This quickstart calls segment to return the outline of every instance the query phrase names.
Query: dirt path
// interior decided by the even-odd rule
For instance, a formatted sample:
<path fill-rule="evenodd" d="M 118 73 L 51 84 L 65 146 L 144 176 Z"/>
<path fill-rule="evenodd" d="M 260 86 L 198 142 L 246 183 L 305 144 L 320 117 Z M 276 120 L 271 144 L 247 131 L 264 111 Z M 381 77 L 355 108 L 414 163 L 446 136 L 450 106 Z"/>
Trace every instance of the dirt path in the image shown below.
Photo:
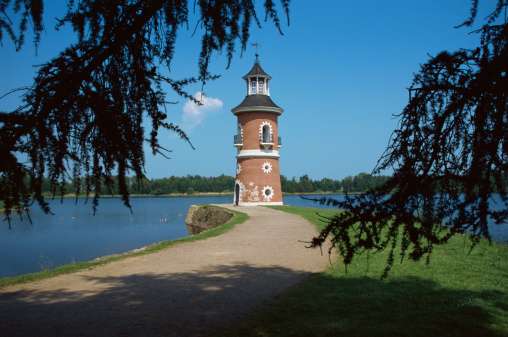
<path fill-rule="evenodd" d="M 237 209 L 250 215 L 249 220 L 220 236 L 196 242 L 181 244 L 154 254 L 129 258 L 72 274 L 60 276 L 23 285 L 10 286 L 0 289 L 0 336 L 198 336 L 250 313 L 277 294 L 298 283 L 311 273 L 324 270 L 328 264 L 328 255 L 321 256 L 320 250 L 306 249 L 299 240 L 309 240 L 316 232 L 311 224 L 299 216 L 262 207 L 242 207 Z"/>

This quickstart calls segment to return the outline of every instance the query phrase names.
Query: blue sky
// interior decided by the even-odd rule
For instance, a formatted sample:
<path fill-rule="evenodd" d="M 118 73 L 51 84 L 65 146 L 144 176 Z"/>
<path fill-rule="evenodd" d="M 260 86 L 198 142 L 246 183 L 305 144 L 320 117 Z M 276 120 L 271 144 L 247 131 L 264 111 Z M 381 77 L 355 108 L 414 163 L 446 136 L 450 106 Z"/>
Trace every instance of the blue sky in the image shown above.
<path fill-rule="evenodd" d="M 253 28 L 250 42 L 259 44 L 260 64 L 273 79 L 270 85 L 271 99 L 285 111 L 279 118 L 279 131 L 283 144 L 280 150 L 280 173 L 290 178 L 308 174 L 311 179 L 329 178 L 340 179 L 363 172 L 370 173 L 387 146 L 391 134 L 398 124 L 393 115 L 401 112 L 408 100 L 407 88 L 411 85 L 413 75 L 427 59 L 441 51 L 475 47 L 478 42 L 478 35 L 469 34 L 470 28 L 454 29 L 468 17 L 470 8 L 469 0 L 416 1 L 402 0 L 316 0 L 311 2 L 295 0 L 291 3 L 290 26 L 281 12 L 283 36 L 268 22 L 262 22 L 262 29 Z M 236 150 L 233 146 L 233 136 L 236 132 L 236 119 L 230 111 L 245 98 L 246 88 L 242 77 L 249 72 L 255 61 L 255 47 L 249 46 L 240 59 L 240 49 L 228 70 L 225 55 L 213 55 L 210 71 L 222 77 L 204 86 L 206 105 L 199 108 L 181 98 L 169 93 L 168 100 L 180 103 L 168 106 L 169 121 L 180 125 L 188 132 L 195 150 L 171 133 L 160 133 L 161 145 L 173 150 L 168 160 L 160 156 L 153 157 L 147 147 L 146 162 L 147 177 L 152 178 L 192 175 L 213 176 L 224 174 L 234 176 L 236 165 Z M 46 1 L 46 32 L 36 54 L 29 40 L 21 51 L 16 53 L 11 42 L 5 39 L 0 50 L 0 97 L 14 88 L 30 85 L 35 71 L 34 65 L 43 63 L 58 53 L 73 37 L 68 29 L 55 33 L 53 19 L 66 1 Z M 177 79 L 197 75 L 200 43 L 199 33 L 192 37 L 194 26 L 192 17 L 188 31 L 181 30 L 170 75 Z M 8 111 L 15 108 L 19 101 L 16 95 L 10 95 L 0 100 L 0 110 Z M 479 27 L 486 13 L 494 7 L 494 0 L 480 2 Z M 187 87 L 188 92 L 194 94 L 201 91 L 201 85 Z M 260 20 L 265 16 L 260 12 Z"/>

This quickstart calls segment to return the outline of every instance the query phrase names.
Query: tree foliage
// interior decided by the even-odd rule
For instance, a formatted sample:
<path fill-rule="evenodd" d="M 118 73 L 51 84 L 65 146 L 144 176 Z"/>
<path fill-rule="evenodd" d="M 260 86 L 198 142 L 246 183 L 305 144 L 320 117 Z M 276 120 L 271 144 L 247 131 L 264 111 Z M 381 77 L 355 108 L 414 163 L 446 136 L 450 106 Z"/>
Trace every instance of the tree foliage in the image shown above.
<path fill-rule="evenodd" d="M 408 104 L 399 116 L 399 125 L 392 135 L 389 145 L 374 171 L 378 173 L 386 169 L 394 169 L 394 174 L 385 184 L 360 196 L 349 197 L 343 202 L 326 199 L 318 200 L 322 203 L 334 204 L 344 211 L 327 220 L 328 224 L 318 237 L 313 238 L 313 246 L 320 246 L 329 237 L 333 245 L 338 248 L 347 267 L 358 253 L 389 249 L 389 256 L 383 278 L 387 275 L 395 260 L 394 247 L 401 247 L 401 261 L 406 256 L 413 260 L 419 260 L 426 256 L 428 262 L 434 246 L 445 243 L 455 233 L 471 233 L 472 247 L 478 242 L 480 235 L 489 238 L 488 222 L 489 218 L 500 224 L 508 219 L 508 206 L 506 173 L 508 169 L 508 53 L 507 49 L 508 31 L 506 12 L 508 4 L 505 0 L 498 0 L 495 10 L 486 18 L 486 22 L 481 29 L 475 31 L 480 37 L 479 47 L 473 50 L 443 51 L 421 66 L 409 89 L 410 97 Z M 490 205 L 493 191 L 499 193 L 505 209 L 497 212 Z M 472 27 L 477 15 L 478 4 L 476 0 L 472 4 L 471 17 L 460 26 Z"/>
<path fill-rule="evenodd" d="M 229 192 L 233 193 L 235 178 L 229 176 L 223 175 L 216 177 L 206 177 L 188 175 L 184 177 L 178 177 L 172 176 L 168 178 L 154 179 L 146 179 L 148 178 L 139 179 L 135 176 L 125 178 L 128 192 L 130 194 L 153 196 L 183 193 L 191 194 L 195 192 L 206 193 L 214 193 Z M 58 186 L 53 186 L 48 178 L 43 178 L 42 193 L 47 196 L 51 196 L 57 193 L 72 194 L 78 181 L 70 181 Z M 101 189 L 105 195 L 120 195 L 119 182 L 119 177 L 115 175 L 111 177 L 108 184 L 103 178 Z M 84 184 L 84 179 L 79 179 L 80 184 Z M 80 186 L 83 191 L 86 186 Z"/>
<path fill-rule="evenodd" d="M 18 205 L 25 206 L 34 198 L 45 211 L 50 212 L 41 192 L 43 177 L 47 176 L 55 186 L 69 178 L 76 182 L 75 191 L 80 194 L 82 185 L 87 194 L 94 194 L 94 210 L 102 191 L 102 179 L 109 183 L 117 170 L 119 191 L 123 198 L 125 205 L 129 207 L 126 173 L 132 172 L 141 180 L 144 176 L 145 153 L 142 146 L 147 141 L 153 154 L 163 154 L 167 150 L 159 144 L 158 135 L 161 129 L 173 131 L 190 144 L 188 137 L 179 127 L 168 121 L 165 87 L 181 96 L 195 101 L 184 89 L 190 83 L 203 83 L 216 78 L 207 71 L 213 52 L 225 53 L 229 64 L 239 44 L 241 51 L 245 50 L 252 24 L 261 26 L 252 0 L 233 0 L 221 1 L 197 0 L 191 5 L 185 0 L 79 0 L 69 0 L 67 14 L 57 22 L 56 28 L 69 24 L 77 35 L 77 42 L 69 46 L 57 56 L 38 70 L 33 85 L 25 91 L 23 105 L 14 111 L 0 112 L 0 198 L 4 202 L 8 217 L 12 207 Z M 0 43 L 6 34 L 15 42 L 17 49 L 21 48 L 27 28 L 27 20 L 32 20 L 36 45 L 43 29 L 43 0 L 0 0 Z M 188 27 L 190 6 L 196 14 L 199 20 L 194 30 L 202 32 L 198 75 L 183 79 L 175 79 L 165 76 L 162 67 L 171 70 L 175 44 L 179 29 Z M 264 0 L 265 15 L 280 29 L 280 21 L 273 0 Z M 142 124 L 144 119 L 151 121 L 151 129 L 146 137 Z M 289 0 L 280 0 L 282 10 L 289 16 Z M 15 28 L 8 14 L 21 17 L 19 27 Z M 18 154 L 27 154 L 29 163 L 20 163 Z M 27 173 L 29 177 L 28 187 L 23 182 Z"/>
<path fill-rule="evenodd" d="M 223 174 L 217 177 L 207 177 L 196 175 L 189 175 L 182 177 L 178 177 L 172 176 L 168 178 L 152 179 L 139 179 L 135 176 L 130 177 L 126 177 L 126 181 L 127 189 L 129 194 L 144 195 L 165 195 L 179 193 L 193 194 L 188 192 L 191 191 L 201 193 L 215 193 L 228 192 L 233 193 L 235 182 L 235 178 L 231 176 L 227 176 Z M 341 181 L 327 178 L 323 178 L 320 180 L 312 180 L 305 174 L 297 180 L 293 177 L 290 181 L 283 175 L 281 175 L 281 184 L 282 192 L 287 193 L 342 193 L 341 185 Z M 85 181 L 84 177 L 77 177 L 74 181 L 70 180 L 57 185 L 53 185 L 50 179 L 43 177 L 41 192 L 46 196 L 57 196 L 61 194 L 72 194 L 76 189 L 76 184 L 81 184 L 80 188 L 81 192 L 86 190 Z M 361 173 L 353 177 L 347 177 L 342 181 L 351 180 L 352 184 L 348 192 L 357 192 L 362 193 L 373 187 L 379 186 L 390 178 L 387 176 L 375 176 L 365 173 Z M 111 177 L 108 183 L 103 178 L 101 186 L 101 191 L 107 195 L 120 195 L 119 182 L 119 177 L 115 175 Z M 28 183 L 28 179 L 25 179 L 25 183 Z"/>
<path fill-rule="evenodd" d="M 335 180 L 328 178 L 323 178 L 320 180 L 313 180 L 309 178 L 307 174 L 300 177 L 298 181 L 293 177 L 290 181 L 283 175 L 281 175 L 281 186 L 282 192 L 291 193 L 311 193 L 332 192 L 340 193 L 344 192 L 348 193 L 352 192 L 361 193 L 365 192 L 369 189 L 379 186 L 389 179 L 389 176 L 373 175 L 365 173 L 361 173 L 353 177 L 349 176 L 342 180 Z"/>

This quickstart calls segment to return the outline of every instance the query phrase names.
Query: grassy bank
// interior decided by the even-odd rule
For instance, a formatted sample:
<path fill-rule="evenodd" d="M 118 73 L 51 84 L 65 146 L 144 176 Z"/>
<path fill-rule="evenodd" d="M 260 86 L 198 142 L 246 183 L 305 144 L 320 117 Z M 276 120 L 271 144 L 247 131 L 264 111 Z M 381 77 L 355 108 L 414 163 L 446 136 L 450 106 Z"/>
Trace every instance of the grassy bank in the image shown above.
<path fill-rule="evenodd" d="M 13 277 L 5 278 L 0 279 L 0 287 L 8 285 L 29 282 L 51 277 L 58 275 L 72 273 L 80 270 L 93 268 L 97 266 L 122 259 L 146 254 L 150 254 L 180 243 L 197 241 L 220 235 L 232 229 L 237 224 L 245 222 L 249 217 L 244 213 L 232 211 L 237 215 L 228 223 L 214 229 L 192 236 L 186 237 L 181 239 L 164 241 L 149 246 L 142 250 L 103 258 L 97 261 L 82 262 L 66 265 L 50 270 L 45 270 L 40 272 Z M 211 207 L 215 207 L 217 206 L 205 205 Z"/>
<path fill-rule="evenodd" d="M 386 261 L 387 253 L 371 254 L 368 261 L 366 255 L 359 258 L 348 268 L 348 275 L 341 263 L 336 263 L 324 272 L 312 276 L 302 283 L 279 297 L 258 313 L 217 333 L 220 336 L 508 336 L 508 247 L 495 244 L 490 245 L 484 240 L 468 255 L 468 243 L 463 236 L 455 236 L 448 245 L 435 248 L 430 265 L 420 262 L 405 261 L 394 266 L 388 280 L 379 280 Z M 323 225 L 316 213 L 331 216 L 335 211 L 296 207 L 280 206 L 274 208 L 302 215 L 319 228 Z"/>

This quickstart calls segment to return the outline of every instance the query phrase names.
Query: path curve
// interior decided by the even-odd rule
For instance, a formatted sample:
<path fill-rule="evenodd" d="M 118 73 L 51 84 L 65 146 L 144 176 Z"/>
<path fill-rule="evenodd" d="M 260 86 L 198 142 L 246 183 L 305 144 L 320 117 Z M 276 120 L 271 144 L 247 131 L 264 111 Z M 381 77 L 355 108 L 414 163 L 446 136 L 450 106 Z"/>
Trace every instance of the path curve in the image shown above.
<path fill-rule="evenodd" d="M 235 207 L 228 205 L 217 205 L 247 213 L 250 219 L 223 235 L 195 242 L 180 244 L 153 254 L 127 258 L 91 269 L 21 285 L 8 286 L 0 289 L 0 333 L 4 336 L 199 336 L 251 313 L 276 295 L 301 281 L 311 273 L 323 271 L 329 262 L 327 253 L 322 256 L 319 250 L 306 249 L 300 240 L 307 241 L 317 233 L 314 226 L 300 216 L 262 207 Z"/>

